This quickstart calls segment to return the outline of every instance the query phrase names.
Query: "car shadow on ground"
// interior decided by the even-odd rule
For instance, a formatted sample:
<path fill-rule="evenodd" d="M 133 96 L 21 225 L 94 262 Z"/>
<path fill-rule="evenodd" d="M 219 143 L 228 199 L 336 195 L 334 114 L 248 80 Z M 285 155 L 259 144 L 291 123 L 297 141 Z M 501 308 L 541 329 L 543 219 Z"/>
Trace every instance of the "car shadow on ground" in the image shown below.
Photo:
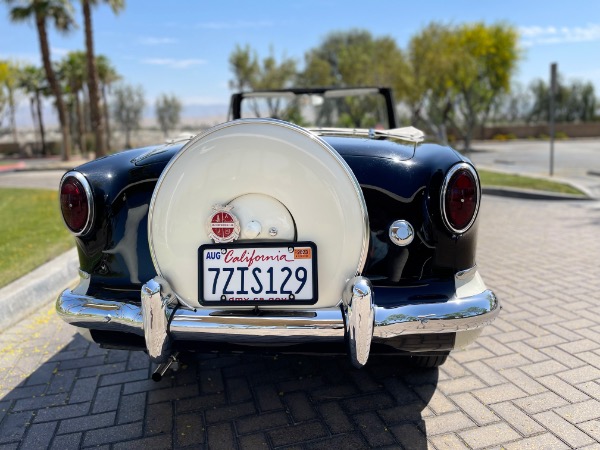
<path fill-rule="evenodd" d="M 354 369 L 344 356 L 318 356 L 234 354 L 204 354 L 185 358 L 178 372 L 167 372 L 160 382 L 151 381 L 152 368 L 145 353 L 102 349 L 76 334 L 68 345 L 40 365 L 0 400 L 0 444 L 20 443 L 19 448 L 79 448 L 113 443 L 113 448 L 170 448 L 206 446 L 213 448 L 268 448 L 301 445 L 305 448 L 366 448 L 393 445 L 414 449 L 427 449 L 424 415 L 434 415 L 428 406 L 438 383 L 438 369 L 418 370 L 405 367 L 401 358 L 372 357 L 366 367 L 360 370 Z"/>

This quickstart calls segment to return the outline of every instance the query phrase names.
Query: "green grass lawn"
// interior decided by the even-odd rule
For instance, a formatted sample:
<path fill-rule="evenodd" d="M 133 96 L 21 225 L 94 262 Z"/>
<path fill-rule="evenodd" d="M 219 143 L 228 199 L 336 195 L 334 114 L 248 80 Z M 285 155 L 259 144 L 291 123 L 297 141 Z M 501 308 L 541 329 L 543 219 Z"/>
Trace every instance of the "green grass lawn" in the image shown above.
<path fill-rule="evenodd" d="M 526 176 L 502 173 L 485 170 L 478 170 L 479 175 L 483 186 L 497 186 L 519 188 L 553 192 L 558 193 L 584 196 L 585 194 L 577 189 L 567 184 L 544 179 L 534 178 Z"/>
<path fill-rule="evenodd" d="M 0 287 L 13 281 L 74 246 L 74 239 L 63 224 L 58 205 L 58 195 L 56 191 L 31 189 L 0 189 Z"/>

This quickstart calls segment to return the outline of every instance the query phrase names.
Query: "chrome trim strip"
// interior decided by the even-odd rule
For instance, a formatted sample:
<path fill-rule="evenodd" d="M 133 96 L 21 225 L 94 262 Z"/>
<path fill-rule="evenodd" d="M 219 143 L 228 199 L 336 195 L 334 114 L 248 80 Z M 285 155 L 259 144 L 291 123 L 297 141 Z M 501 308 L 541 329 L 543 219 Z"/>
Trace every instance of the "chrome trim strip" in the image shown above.
<path fill-rule="evenodd" d="M 168 314 L 173 314 L 169 329 L 171 340 L 208 340 L 255 344 L 266 343 L 276 344 L 301 343 L 328 340 L 343 340 L 345 324 L 341 308 L 332 308 L 313 310 L 303 310 L 301 314 L 285 310 L 265 312 L 265 315 L 256 315 L 253 309 L 241 311 L 206 309 L 191 310 L 180 308 L 173 312 L 172 305 L 167 305 Z M 473 296 L 462 298 L 453 298 L 446 302 L 407 304 L 389 308 L 374 305 L 374 323 L 373 340 L 381 342 L 400 335 L 456 332 L 481 328 L 494 320 L 500 311 L 499 301 L 490 289 Z M 122 331 L 144 336 L 142 308 L 136 304 L 97 299 L 86 295 L 79 295 L 68 289 L 58 297 L 56 307 L 59 316 L 66 322 L 79 327 L 103 330 Z M 375 296 L 378 288 L 373 288 Z"/>
<path fill-rule="evenodd" d="M 143 154 L 131 160 L 132 164 L 137 164 L 151 157 L 165 152 L 169 150 L 171 146 L 187 141 L 191 139 L 196 135 L 190 134 L 188 135 L 184 135 L 169 139 L 166 139 L 164 144 L 155 146 L 150 150 Z"/>
<path fill-rule="evenodd" d="M 59 207 L 61 210 L 61 216 L 66 227 L 75 236 L 81 236 L 86 234 L 91 230 L 95 217 L 95 209 L 92 194 L 91 186 L 85 176 L 79 172 L 73 170 L 64 174 L 61 179 L 59 185 Z M 64 181 L 71 176 L 76 179 L 81 183 L 86 195 L 88 210 L 88 216 L 85 224 L 81 231 L 75 233 L 67 224 L 62 213 L 62 209 L 60 203 L 60 195 Z"/>
<path fill-rule="evenodd" d="M 458 280 L 463 281 L 471 279 L 474 276 L 478 269 L 478 265 L 474 265 L 474 266 L 468 269 L 461 271 L 457 272 L 455 275 L 455 279 Z"/>
<path fill-rule="evenodd" d="M 442 186 L 440 201 L 443 222 L 448 229 L 458 234 L 461 234 L 467 231 L 474 223 L 477 217 L 481 201 L 481 193 L 479 177 L 473 166 L 465 162 L 461 162 L 451 167 L 447 173 Z M 462 229 L 457 229 L 453 227 L 448 219 L 446 208 L 445 200 L 449 182 L 453 175 L 460 170 L 466 170 L 471 173 L 475 181 L 477 193 L 477 204 L 472 218 L 468 224 Z"/>

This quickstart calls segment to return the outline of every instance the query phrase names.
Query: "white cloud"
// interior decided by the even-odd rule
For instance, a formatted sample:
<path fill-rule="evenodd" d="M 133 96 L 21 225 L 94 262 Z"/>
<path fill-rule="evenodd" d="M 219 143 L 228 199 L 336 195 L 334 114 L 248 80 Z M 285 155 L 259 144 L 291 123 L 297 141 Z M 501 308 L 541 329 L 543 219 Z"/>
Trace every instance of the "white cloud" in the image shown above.
<path fill-rule="evenodd" d="M 537 45 L 568 43 L 588 42 L 600 40 L 600 24 L 589 24 L 584 27 L 559 27 L 549 26 L 545 27 L 535 26 L 520 27 L 519 29 L 522 39 L 522 44 L 527 47 Z"/>
<path fill-rule="evenodd" d="M 143 45 L 148 45 L 153 46 L 158 45 L 173 44 L 178 42 L 178 40 L 173 38 L 165 37 L 161 38 L 151 37 L 143 37 L 138 40 L 138 44 L 139 43 Z"/>
<path fill-rule="evenodd" d="M 197 28 L 216 30 L 240 29 L 255 28 L 253 29 L 272 27 L 273 23 L 270 21 L 235 21 L 233 22 L 206 22 L 197 24 Z"/>
<path fill-rule="evenodd" d="M 51 50 L 51 54 L 54 59 L 56 57 L 61 58 L 65 56 L 70 52 L 74 50 L 71 49 L 67 49 L 58 47 L 52 47 Z"/>
<path fill-rule="evenodd" d="M 207 61 L 200 59 L 183 59 L 161 58 L 150 58 L 140 61 L 145 64 L 164 66 L 177 69 L 185 69 L 193 66 L 205 64 Z"/>

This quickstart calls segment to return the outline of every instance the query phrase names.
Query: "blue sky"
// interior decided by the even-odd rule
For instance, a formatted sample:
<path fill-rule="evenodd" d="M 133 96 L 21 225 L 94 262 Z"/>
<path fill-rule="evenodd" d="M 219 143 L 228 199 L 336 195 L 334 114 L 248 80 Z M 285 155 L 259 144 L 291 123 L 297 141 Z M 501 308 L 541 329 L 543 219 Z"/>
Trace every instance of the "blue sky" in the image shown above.
<path fill-rule="evenodd" d="M 550 62 L 557 62 L 561 73 L 568 79 L 578 78 L 593 81 L 600 96 L 600 2 L 575 0 L 557 2 L 532 0 L 477 1 L 473 0 L 438 1 L 430 0 L 409 1 L 302 0 L 254 1 L 232 0 L 225 1 L 129 0 L 124 11 L 115 16 L 105 4 L 95 8 L 94 21 L 96 51 L 109 57 L 126 82 L 143 85 L 149 105 L 160 93 L 174 93 L 187 105 L 184 114 L 189 116 L 218 110 L 228 103 L 230 92 L 228 85 L 231 75 L 228 64 L 228 57 L 237 44 L 248 44 L 264 57 L 272 49 L 278 58 L 284 55 L 296 59 L 301 68 L 304 53 L 319 44 L 329 32 L 358 28 L 367 29 L 375 36 L 391 35 L 401 48 L 405 48 L 411 36 L 432 21 L 451 23 L 482 21 L 489 23 L 504 21 L 517 27 L 521 33 L 520 45 L 524 54 L 515 78 L 527 85 L 535 77 L 548 77 Z M 41 64 L 36 30 L 33 24 L 12 24 L 8 19 L 8 9 L 3 2 L 0 6 L 0 57 L 21 60 Z M 82 25 L 66 37 L 51 30 L 49 38 L 54 59 L 59 59 L 71 50 L 84 49 Z M 76 20 L 81 23 L 80 11 L 76 9 Z"/>

